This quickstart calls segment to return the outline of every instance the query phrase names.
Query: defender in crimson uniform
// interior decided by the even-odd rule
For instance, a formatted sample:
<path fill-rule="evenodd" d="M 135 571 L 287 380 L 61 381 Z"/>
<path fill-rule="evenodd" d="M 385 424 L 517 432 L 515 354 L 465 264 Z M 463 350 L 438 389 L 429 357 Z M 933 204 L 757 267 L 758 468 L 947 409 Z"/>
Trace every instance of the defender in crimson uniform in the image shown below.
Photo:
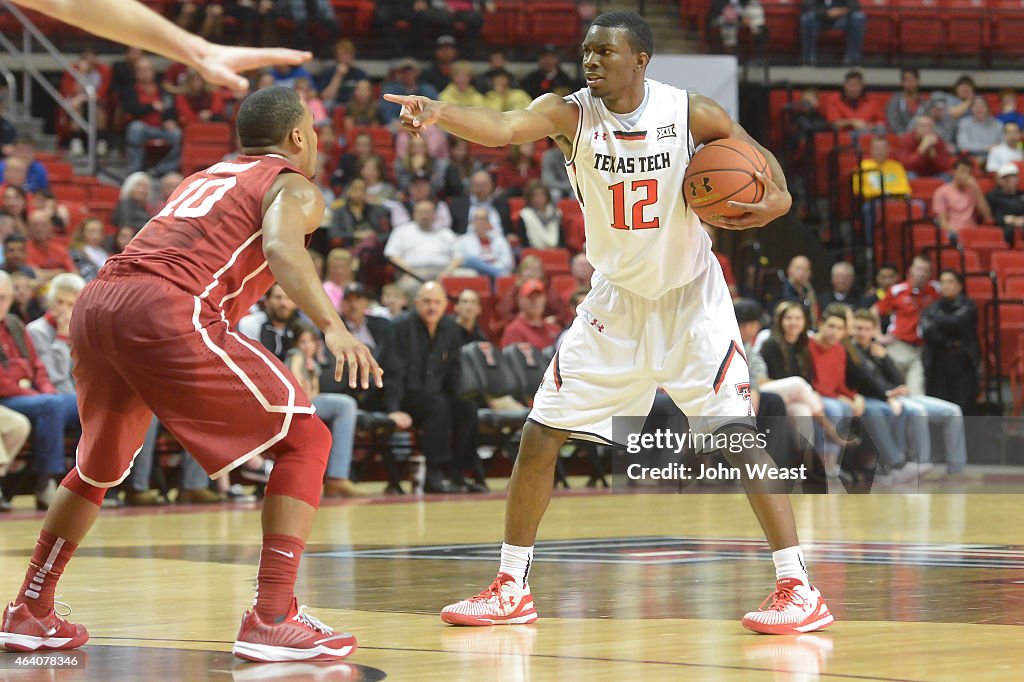
<path fill-rule="evenodd" d="M 654 47 L 651 28 L 640 14 L 612 11 L 594 19 L 583 45 L 583 64 L 588 86 L 567 97 L 544 94 L 524 110 L 501 112 L 437 102 L 418 96 L 384 96 L 403 105 L 402 124 L 413 135 L 432 123 L 459 137 L 488 146 L 525 143 L 550 136 L 562 151 L 585 217 L 588 260 L 595 266 L 594 287 L 581 304 L 537 392 L 510 483 L 499 574 L 484 592 L 442 608 L 441 619 L 450 624 L 479 626 L 532 623 L 538 618 L 528 583 L 537 529 L 550 499 L 552 477 L 559 449 L 569 434 L 607 442 L 616 437 L 612 425 L 615 415 L 647 415 L 660 386 L 689 417 L 692 430 L 706 434 L 725 434 L 738 443 L 755 428 L 749 412 L 749 378 L 729 291 L 699 220 L 686 203 L 679 188 L 696 145 L 735 136 L 760 148 L 771 166 L 771 179 L 758 175 L 766 193 L 757 204 L 729 203 L 747 212 L 727 223 L 732 230 L 761 226 L 786 213 L 792 204 L 781 168 L 772 154 L 762 148 L 712 100 L 644 77 Z M 821 629 L 834 622 L 825 602 L 808 578 L 789 500 L 767 481 L 743 477 L 750 502 L 772 548 L 776 569 L 776 589 L 766 601 L 767 608 L 746 614 L 741 623 L 754 632 L 791 635 Z M 745 464 L 775 465 L 761 447 L 722 454 L 743 472 Z"/>
<path fill-rule="evenodd" d="M 263 510 L 264 533 L 255 604 L 245 615 L 233 650 L 239 657 L 258 661 L 339 659 L 351 653 L 357 644 L 350 634 L 338 634 L 297 607 L 293 587 L 301 555 L 317 506 L 331 437 L 291 373 L 271 353 L 231 329 L 275 279 L 325 333 L 325 342 L 338 359 L 337 378 L 347 362 L 350 386 L 381 384 L 381 372 L 368 349 L 350 335 L 324 292 L 305 248 L 307 235 L 319 226 L 323 213 L 323 197 L 309 179 L 315 171 L 317 140 L 310 111 L 292 89 L 270 88 L 251 95 L 242 103 L 236 124 L 244 155 L 187 178 L 123 253 L 110 259 L 80 297 L 70 328 L 83 433 L 74 470 L 66 477 L 46 520 L 23 585 L 0 624 L 0 644 L 17 651 L 74 649 L 89 639 L 85 627 L 66 622 L 53 613 L 54 588 L 69 558 L 96 518 L 105 491 L 126 478 L 154 413 L 213 478 L 225 474 L 256 454 L 271 453 L 276 459 Z"/>

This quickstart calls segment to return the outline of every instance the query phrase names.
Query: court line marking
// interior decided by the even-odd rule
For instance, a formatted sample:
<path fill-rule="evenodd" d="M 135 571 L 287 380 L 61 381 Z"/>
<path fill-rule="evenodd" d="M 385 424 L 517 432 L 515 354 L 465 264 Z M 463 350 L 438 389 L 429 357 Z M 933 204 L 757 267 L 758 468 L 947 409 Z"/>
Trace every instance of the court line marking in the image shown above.
<path fill-rule="evenodd" d="M 632 664 L 720 670 L 729 670 L 774 673 L 806 674 L 806 671 L 748 666 L 661 661 L 615 658 L 595 656 L 578 656 L 551 654 L 527 654 L 508 652 L 479 652 L 407 647 L 385 647 L 359 646 L 359 650 L 369 651 L 419 653 L 429 653 L 497 657 L 522 657 L 574 661 L 589 661 L 622 664 Z M 875 681 L 876 682 L 929 682 L 929 680 L 921 679 L 870 676 L 846 673 L 831 673 L 826 671 L 817 673 L 818 677 Z M 206 640 L 196 640 L 160 638 L 93 637 L 94 641 L 106 639 L 125 641 L 181 643 L 194 643 L 231 645 L 234 641 Z M 224 653 L 221 651 L 211 651 L 211 653 Z"/>

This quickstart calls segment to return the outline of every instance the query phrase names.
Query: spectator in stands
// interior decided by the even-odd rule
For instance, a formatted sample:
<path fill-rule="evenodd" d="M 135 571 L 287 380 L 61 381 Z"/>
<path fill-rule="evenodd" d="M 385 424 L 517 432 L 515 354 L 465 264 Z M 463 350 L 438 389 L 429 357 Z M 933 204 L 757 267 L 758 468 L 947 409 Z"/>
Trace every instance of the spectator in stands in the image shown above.
<path fill-rule="evenodd" d="M 224 101 L 220 89 L 208 86 L 194 69 L 188 69 L 184 77 L 184 84 L 182 90 L 175 97 L 175 103 L 174 107 L 177 114 L 177 122 L 184 128 L 197 121 L 206 122 L 224 121 Z"/>
<path fill-rule="evenodd" d="M 298 78 L 295 82 L 293 89 L 298 93 L 300 97 L 306 104 L 310 111 L 314 121 L 314 127 L 321 128 L 331 123 L 327 110 L 323 102 L 318 96 L 317 91 L 313 88 L 311 79 L 305 78 Z"/>
<path fill-rule="evenodd" d="M 290 88 L 294 88 L 296 81 L 300 78 L 304 78 L 312 80 L 312 75 L 304 66 L 298 65 L 276 65 L 267 72 L 273 79 L 273 85 Z"/>
<path fill-rule="evenodd" d="M 83 279 L 87 282 L 92 281 L 109 256 L 109 254 L 104 247 L 104 225 L 101 219 L 90 217 L 83 220 L 76 229 L 70 241 L 70 255 L 77 270 Z"/>
<path fill-rule="evenodd" d="M 34 275 L 22 270 L 18 270 L 10 273 L 14 296 L 14 301 L 9 312 L 27 324 L 43 316 L 45 312 L 43 305 L 38 295 L 39 291 L 38 283 Z"/>
<path fill-rule="evenodd" d="M 895 265 L 888 263 L 884 263 L 879 266 L 875 276 L 874 287 L 866 294 L 859 307 L 864 308 L 874 308 L 876 312 L 880 312 L 875 304 L 881 299 L 886 297 L 892 286 L 899 282 L 899 271 Z M 880 328 L 887 331 L 890 324 L 890 318 L 888 314 L 879 314 Z"/>
<path fill-rule="evenodd" d="M 323 283 L 325 292 L 336 310 L 340 310 L 342 298 L 346 287 L 355 281 L 353 266 L 353 257 L 350 251 L 340 248 L 334 248 L 328 253 L 326 261 L 326 277 Z"/>
<path fill-rule="evenodd" d="M 14 233 L 23 235 L 27 230 L 28 206 L 29 202 L 28 195 L 20 186 L 9 184 L 4 187 L 2 197 L 2 211 L 12 219 Z"/>
<path fill-rule="evenodd" d="M 20 272 L 34 279 L 35 277 L 35 272 L 27 263 L 27 237 L 23 234 L 16 232 L 8 235 L 4 239 L 4 259 L 3 270 L 9 274 Z"/>
<path fill-rule="evenodd" d="M 393 367 L 393 355 L 395 351 L 394 331 L 387 318 L 367 313 L 372 300 L 368 290 L 361 284 L 357 282 L 346 286 L 340 309 L 341 317 L 349 331 L 369 348 L 381 367 L 390 372 Z M 335 380 L 336 361 L 333 355 L 324 348 L 320 384 L 321 392 L 345 393 L 356 398 L 360 409 L 377 412 L 386 411 L 383 392 L 371 383 L 370 389 L 353 389 L 349 387 L 347 377 L 343 377 L 342 381 Z"/>
<path fill-rule="evenodd" d="M 122 184 L 120 193 L 120 197 L 111 217 L 111 222 L 118 227 L 130 227 L 137 231 L 145 225 L 153 215 L 150 203 L 152 184 L 150 176 L 146 172 L 138 171 L 128 176 Z"/>
<path fill-rule="evenodd" d="M 194 0 L 184 0 L 180 5 L 176 22 L 179 27 L 191 32 L 196 32 L 208 40 L 215 42 L 221 42 L 223 38 L 223 32 L 224 6 L 219 3 L 204 3 L 202 12 L 198 2 Z M 244 2 L 232 4 L 246 4 Z"/>
<path fill-rule="evenodd" d="M 429 181 L 431 189 L 438 190 L 443 186 L 446 161 L 442 159 L 438 160 L 432 157 L 428 150 L 426 141 L 421 137 L 415 137 L 410 140 L 404 154 L 395 158 L 394 175 L 399 191 L 406 193 L 413 178 L 421 178 Z"/>
<path fill-rule="evenodd" d="M 12 187 L 18 189 L 26 198 L 26 203 L 30 194 L 26 188 L 28 183 L 28 166 L 24 159 L 14 156 L 9 156 L 3 163 L 4 178 L 3 187 Z"/>
<path fill-rule="evenodd" d="M 350 132 L 355 126 L 374 126 L 381 125 L 380 103 L 374 94 L 371 82 L 365 78 L 356 82 L 350 98 L 347 103 L 345 121 L 346 133 Z"/>
<path fill-rule="evenodd" d="M 127 88 L 133 87 L 135 82 L 135 66 L 139 59 L 143 58 L 144 54 L 140 48 L 134 47 L 126 47 L 123 61 L 117 61 L 112 64 L 111 69 L 111 80 L 110 89 L 119 96 L 122 91 Z"/>
<path fill-rule="evenodd" d="M 519 312 L 515 318 L 506 325 L 500 343 L 501 348 L 517 343 L 527 343 L 537 348 L 545 348 L 554 344 L 563 330 L 552 318 L 546 318 L 544 314 L 547 303 L 547 292 L 543 282 L 532 278 L 518 287 L 518 304 Z"/>
<path fill-rule="evenodd" d="M 17 138 L 17 129 L 10 120 L 7 110 L 6 88 L 0 94 L 0 114 L 0 158 L 8 156 L 13 150 L 14 143 Z"/>
<path fill-rule="evenodd" d="M 320 77 L 317 83 L 320 90 L 322 101 L 331 109 L 338 105 L 347 105 L 351 98 L 358 83 L 362 81 L 368 81 L 368 74 L 362 69 L 354 64 L 356 53 L 356 47 L 350 39 L 343 39 L 336 42 L 334 47 L 335 61 L 333 67 L 325 67 L 320 73 Z"/>
<path fill-rule="evenodd" d="M 557 145 L 549 148 L 542 154 L 541 165 L 541 180 L 543 184 L 550 192 L 553 200 L 557 200 L 568 197 L 574 198 L 574 190 L 567 173 L 564 154 Z"/>
<path fill-rule="evenodd" d="M 973 99 L 970 111 L 970 116 L 961 117 L 958 124 L 956 143 L 959 151 L 963 153 L 969 153 L 979 162 L 984 163 L 990 150 L 1000 143 L 1003 139 L 1002 124 L 992 116 L 988 103 L 983 97 L 978 96 Z"/>
<path fill-rule="evenodd" d="M 963 293 L 963 276 L 954 270 L 945 270 L 940 273 L 939 288 L 942 297 L 931 301 L 920 314 L 920 331 L 925 343 L 922 360 L 929 395 L 958 405 L 964 414 L 968 414 L 974 404 L 978 389 L 978 369 L 981 357 L 977 335 L 977 306 Z M 924 395 L 923 386 L 909 387 L 913 396 Z"/>
<path fill-rule="evenodd" d="M 117 229 L 114 235 L 109 236 L 107 240 L 107 250 L 112 255 L 120 254 L 125 249 L 137 232 L 136 228 L 128 226 L 124 226 Z"/>
<path fill-rule="evenodd" d="M 966 74 L 959 77 L 954 85 L 954 93 L 952 97 L 947 95 L 947 99 L 950 117 L 957 121 L 969 115 L 973 104 L 977 96 L 976 84 L 972 78 Z"/>
<path fill-rule="evenodd" d="M 592 284 L 592 278 L 595 271 L 593 266 L 587 258 L 585 253 L 581 252 L 576 254 L 570 261 L 570 273 L 574 281 L 574 288 L 577 292 L 581 290 L 590 291 Z"/>
<path fill-rule="evenodd" d="M 436 38 L 433 62 L 421 73 L 421 79 L 425 82 L 430 84 L 439 92 L 444 91 L 452 81 L 452 67 L 458 55 L 455 38 L 450 35 L 442 35 Z"/>
<path fill-rule="evenodd" d="M 273 11 L 276 16 L 280 18 L 290 19 L 293 23 L 293 46 L 300 49 L 308 48 L 312 44 L 309 32 L 310 26 L 314 26 L 319 33 L 326 34 L 329 40 L 335 40 L 341 31 L 334 9 L 330 0 L 276 0 Z"/>
<path fill-rule="evenodd" d="M 706 33 L 726 51 L 732 53 L 737 51 L 741 26 L 747 28 L 753 38 L 757 53 L 763 53 L 768 35 L 766 28 L 764 9 L 758 0 L 712 0 L 706 23 L 708 29 Z"/>
<path fill-rule="evenodd" d="M 1005 124 L 1011 122 L 1016 123 L 1019 130 L 1024 128 L 1024 115 L 1017 111 L 1017 93 L 1012 89 L 1004 89 L 1000 91 L 1000 112 L 995 116 L 999 121 Z"/>
<path fill-rule="evenodd" d="M 92 85 L 96 99 L 96 129 L 98 137 L 96 151 L 99 156 L 104 156 L 108 150 L 105 134 L 108 125 L 106 104 L 111 74 L 111 70 L 109 66 L 100 62 L 92 49 L 86 49 L 72 65 L 79 78 L 73 78 L 70 71 L 63 73 L 60 85 L 60 95 L 65 98 L 65 104 L 88 121 L 88 104 L 89 98 L 84 84 Z M 64 127 L 63 139 L 69 142 L 69 155 L 74 156 L 84 155 L 87 131 L 83 129 L 62 110 L 58 110 L 58 130 Z"/>
<path fill-rule="evenodd" d="M 418 95 L 437 100 L 439 93 L 433 85 L 421 81 L 419 77 L 419 66 L 415 59 L 407 58 L 401 58 L 395 65 L 392 71 L 394 75 L 394 80 L 384 83 L 382 87 L 382 94 Z M 382 101 L 380 108 L 382 121 L 387 124 L 397 121 L 401 111 L 401 106 L 392 102 Z"/>
<path fill-rule="evenodd" d="M 534 143 L 530 142 L 517 145 L 509 145 L 506 157 L 495 170 L 495 183 L 501 188 L 506 196 L 521 196 L 527 183 L 534 180 L 539 180 L 541 174 L 540 165 L 536 160 Z"/>
<path fill-rule="evenodd" d="M 360 133 L 350 140 L 348 150 L 341 155 L 336 169 L 332 178 L 332 183 L 340 185 L 348 185 L 351 181 L 359 176 L 359 169 L 363 162 L 371 157 L 380 158 L 375 150 L 373 137 L 368 133 Z"/>
<path fill-rule="evenodd" d="M 419 133 L 418 137 L 426 142 L 429 155 L 436 161 L 441 160 L 447 161 L 449 153 L 448 134 L 436 126 L 429 126 Z M 396 156 L 406 155 L 409 144 L 415 138 L 404 130 L 399 130 L 394 138 L 394 147 Z"/>
<path fill-rule="evenodd" d="M 845 261 L 839 261 L 832 266 L 830 274 L 830 289 L 821 294 L 817 302 L 823 311 L 831 303 L 841 303 L 851 307 L 855 306 L 860 297 L 855 290 L 855 270 L 853 265 Z"/>
<path fill-rule="evenodd" d="M 46 284 L 59 274 L 66 272 L 77 273 L 67 247 L 60 241 L 53 239 L 54 226 L 48 215 L 44 211 L 36 210 L 29 215 L 26 263 L 35 271 L 40 284 Z"/>
<path fill-rule="evenodd" d="M 1002 142 L 989 149 L 985 166 L 986 173 L 995 173 L 1008 164 L 1015 164 L 1024 161 L 1024 153 L 1021 148 L 1021 129 L 1017 122 L 1011 122 L 1002 123 Z"/>
<path fill-rule="evenodd" d="M 567 95 L 574 91 L 577 85 L 576 81 L 562 70 L 560 63 L 560 51 L 555 45 L 544 45 L 538 59 L 537 68 L 526 75 L 522 80 L 520 85 L 521 89 L 527 93 L 530 99 L 535 99 L 541 95 L 550 92 L 563 96 Z M 495 81 L 495 89 L 497 89 L 497 83 L 494 77 L 501 74 L 495 73 L 492 77 Z M 510 108 L 522 108 L 517 105 Z"/>
<path fill-rule="evenodd" d="M 444 314 L 448 298 L 438 282 L 430 281 L 422 285 L 416 295 L 415 309 L 398 316 L 393 323 L 396 338 L 395 367 L 389 374 L 391 383 L 385 385 L 385 398 L 389 416 L 401 430 L 416 426 L 420 434 L 418 441 L 426 460 L 425 493 L 454 493 L 466 490 L 461 470 L 472 467 L 476 473 L 476 480 L 469 491 L 485 491 L 483 472 L 476 451 L 477 412 L 474 405 L 458 396 L 462 334 L 458 325 Z"/>
<path fill-rule="evenodd" d="M 445 174 L 444 194 L 450 198 L 465 194 L 468 191 L 472 175 L 482 169 L 482 164 L 471 155 L 469 144 L 466 140 L 452 136 L 449 140 L 449 161 Z"/>
<path fill-rule="evenodd" d="M 286 364 L 312 403 L 318 417 L 328 425 L 331 431 L 332 439 L 326 474 L 324 497 L 356 497 L 362 495 L 351 481 L 350 476 L 358 406 L 356 399 L 343 393 L 321 392 L 320 386 L 322 343 L 318 330 L 310 324 L 302 323 L 297 326 L 295 347 L 287 353 Z"/>
<path fill-rule="evenodd" d="M 421 201 L 426 200 L 435 201 L 435 210 L 434 229 L 450 230 L 452 226 L 452 217 L 448 205 L 442 201 L 438 201 L 430 182 L 427 178 L 417 177 L 412 179 L 409 185 L 406 200 L 401 204 L 407 215 L 397 224 L 402 224 L 410 220 L 416 204 Z"/>
<path fill-rule="evenodd" d="M 461 262 L 460 267 L 468 268 L 493 279 L 510 273 L 514 265 L 513 254 L 503 232 L 494 228 L 490 222 L 487 209 L 482 207 L 476 209 L 473 214 L 472 229 L 457 237 L 457 249 Z"/>
<path fill-rule="evenodd" d="M 854 194 L 863 196 L 862 209 L 868 243 L 872 243 L 873 228 L 878 210 L 878 200 L 882 197 L 909 197 L 911 190 L 906 170 L 901 162 L 890 157 L 890 149 L 887 137 L 878 136 L 872 139 L 870 149 L 870 157 L 860 162 L 860 173 L 854 173 L 852 177 Z"/>
<path fill-rule="evenodd" d="M 385 234 L 388 223 L 387 212 L 383 207 L 367 201 L 366 184 L 360 177 L 351 182 L 346 190 L 343 198 L 332 204 L 332 222 L 328 230 L 328 239 L 330 248 L 345 244 L 353 244 L 364 239 Z"/>
<path fill-rule="evenodd" d="M 248 337 L 258 341 L 284 363 L 288 352 L 295 345 L 295 333 L 300 315 L 295 303 L 276 282 L 267 292 L 263 302 L 263 310 L 245 315 L 237 324 L 238 331 Z"/>
<path fill-rule="evenodd" d="M 953 403 L 929 396 L 912 396 L 896 366 L 888 356 L 886 348 L 874 340 L 879 332 L 877 316 L 870 309 L 860 309 L 854 314 L 853 335 L 850 357 L 853 363 L 853 374 L 860 390 L 865 395 L 898 403 L 906 415 L 906 425 L 910 443 L 917 457 L 918 473 L 924 476 L 931 468 L 932 456 L 930 422 L 942 427 L 945 456 L 949 473 L 955 475 L 963 469 L 967 462 L 962 408 Z"/>
<path fill-rule="evenodd" d="M 0 481 L 7 475 L 10 464 L 21 450 L 27 440 L 31 430 L 31 421 L 23 415 L 6 407 L 0 406 Z M 0 513 L 12 511 L 13 507 L 4 496 L 2 489 L 0 489 Z"/>
<path fill-rule="evenodd" d="M 884 401 L 869 400 L 849 386 L 847 382 L 849 360 L 846 347 L 848 308 L 841 304 L 833 304 L 824 313 L 819 332 L 810 340 L 809 348 L 814 374 L 813 388 L 821 395 L 826 405 L 826 414 L 829 414 L 828 403 L 840 402 L 849 412 L 849 416 L 866 417 L 860 421 L 870 436 L 887 473 L 899 470 L 898 478 L 904 480 L 916 475 L 918 470 L 915 464 L 908 463 L 897 442 L 896 432 L 905 430 L 905 418 Z"/>
<path fill-rule="evenodd" d="M 994 222 L 1003 228 L 1006 242 L 1012 247 L 1015 243 L 1016 228 L 1024 228 L 1024 195 L 1019 186 L 1019 167 L 1013 163 L 1007 163 L 996 172 L 996 186 L 986 197 L 991 210 Z"/>
<path fill-rule="evenodd" d="M 829 100 L 825 107 L 824 116 L 833 127 L 839 130 L 851 130 L 855 133 L 861 132 L 884 131 L 885 118 L 877 103 L 866 95 L 863 74 L 859 71 L 853 70 L 844 75 L 843 90 L 840 96 Z"/>
<path fill-rule="evenodd" d="M 492 89 L 484 94 L 484 105 L 497 111 L 507 111 L 527 108 L 531 102 L 530 96 L 523 90 L 511 87 L 509 76 L 498 71 L 492 78 Z"/>
<path fill-rule="evenodd" d="M 948 177 L 951 167 L 951 160 L 946 141 L 936 133 L 934 119 L 929 115 L 922 115 L 915 119 L 913 130 L 903 137 L 902 152 L 901 159 L 909 177 Z"/>
<path fill-rule="evenodd" d="M 455 234 L 449 230 L 434 230 L 435 205 L 433 201 L 425 200 L 417 204 L 414 208 L 412 222 L 395 227 L 385 246 L 384 255 L 405 274 L 402 279 L 407 289 L 413 289 L 416 285 L 416 281 L 425 282 L 439 278 L 451 273 L 460 266 Z"/>
<path fill-rule="evenodd" d="M 439 99 L 443 101 L 463 106 L 484 106 L 484 97 L 472 84 L 472 65 L 466 61 L 457 61 L 451 67 L 451 82 L 440 92 Z"/>
<path fill-rule="evenodd" d="M 481 170 L 472 174 L 470 182 L 469 193 L 457 196 L 451 201 L 452 229 L 456 234 L 464 234 L 467 230 L 472 215 L 476 209 L 482 207 L 488 209 L 491 223 L 494 228 L 499 229 L 507 235 L 512 228 L 508 205 L 506 200 L 495 192 L 494 180 L 489 172 Z"/>
<path fill-rule="evenodd" d="M 802 64 L 813 66 L 817 64 L 817 44 L 820 33 L 824 30 L 840 30 L 846 33 L 846 48 L 843 62 L 844 66 L 854 66 L 860 63 L 866 27 L 866 16 L 860 9 L 859 0 L 803 0 L 800 19 L 800 25 L 802 56 Z"/>
<path fill-rule="evenodd" d="M 370 311 L 370 315 L 381 317 L 385 319 L 393 319 L 397 317 L 401 314 L 408 308 L 409 302 L 408 296 L 402 288 L 394 283 L 382 286 L 380 298 L 380 304 L 374 306 Z"/>
<path fill-rule="evenodd" d="M 157 187 L 157 194 L 156 201 L 153 207 L 154 211 L 158 212 L 163 209 L 176 188 L 180 185 L 184 178 L 180 172 L 172 171 L 161 176 Z"/>
<path fill-rule="evenodd" d="M 812 268 L 810 259 L 802 255 L 797 255 L 792 258 L 786 270 L 786 281 L 783 286 L 780 301 L 796 301 L 803 305 L 810 321 L 811 329 L 814 328 L 820 312 L 815 291 L 812 282 Z"/>
<path fill-rule="evenodd" d="M 517 277 L 514 286 L 507 288 L 504 294 L 499 297 L 496 304 L 496 319 L 507 321 L 512 319 L 519 311 L 519 300 L 518 291 L 528 280 L 538 280 L 545 284 L 546 289 L 549 284 L 543 261 L 536 255 L 532 254 L 523 257 L 517 266 L 516 273 Z M 567 320 L 570 316 L 563 301 L 556 296 L 548 296 L 547 305 L 543 317 L 561 321 Z"/>
<path fill-rule="evenodd" d="M 878 338 L 879 342 L 886 346 L 890 356 L 905 379 L 912 395 L 925 394 L 925 380 L 922 362 L 922 350 L 923 340 L 920 334 L 921 311 L 939 299 L 940 292 L 938 283 L 930 280 L 931 268 L 930 260 L 921 254 L 913 258 L 905 281 L 892 286 L 887 295 L 876 302 L 875 309 L 880 315 L 890 315 L 890 323 L 885 335 Z"/>
<path fill-rule="evenodd" d="M 958 158 L 954 163 L 953 180 L 937 188 L 932 198 L 932 211 L 939 226 L 948 233 L 955 236 L 961 229 L 977 227 L 978 223 L 976 217 L 981 217 L 981 222 L 992 223 L 992 214 L 987 201 L 972 173 L 973 165 L 969 160 Z"/>
<path fill-rule="evenodd" d="M 545 184 L 538 180 L 533 180 L 527 184 L 524 193 L 526 204 L 522 209 L 519 216 L 527 243 L 530 247 L 540 249 L 557 248 L 563 246 L 562 223 L 562 214 L 552 201 L 551 194 Z"/>
<path fill-rule="evenodd" d="M 494 75 L 499 72 L 509 75 L 510 83 L 513 87 L 517 86 L 516 80 L 508 70 L 507 67 L 508 63 L 506 51 L 503 48 L 497 47 L 489 50 L 488 55 L 488 68 L 476 78 L 474 83 L 477 90 L 482 93 L 489 91 L 494 88 L 492 80 Z"/>
<path fill-rule="evenodd" d="M 925 114 L 927 100 L 920 91 L 919 86 L 920 75 L 918 69 L 911 67 L 905 67 L 900 70 L 901 80 L 901 91 L 891 97 L 886 108 L 886 120 L 890 131 L 897 134 L 905 134 L 911 132 L 913 120 L 918 116 Z"/>
<path fill-rule="evenodd" d="M 50 189 L 50 184 L 48 174 L 45 165 L 35 158 L 35 140 L 28 136 L 21 136 L 15 142 L 8 158 L 0 162 L 0 183 L 9 184 L 17 184 L 23 189 L 30 194 L 42 189 Z M 6 178 L 6 166 L 14 158 L 21 159 L 25 168 L 25 180 L 21 183 L 14 183 Z"/>
<path fill-rule="evenodd" d="M 479 318 L 482 311 L 481 297 L 477 291 L 470 289 L 464 289 L 459 295 L 454 307 L 454 313 L 451 317 L 460 328 L 462 337 L 461 341 L 463 345 L 475 342 L 489 342 L 490 340 L 479 324 Z"/>
<path fill-rule="evenodd" d="M 80 276 L 72 273 L 61 273 L 51 281 L 47 291 L 47 310 L 43 317 L 37 319 L 30 323 L 26 327 L 38 357 L 46 369 L 48 377 L 58 393 L 75 394 L 75 381 L 72 375 L 72 360 L 70 340 L 70 323 L 73 309 L 85 282 Z"/>
<path fill-rule="evenodd" d="M 388 202 L 396 198 L 397 191 L 393 184 L 388 181 L 383 160 L 377 156 L 371 156 L 361 161 L 358 170 L 358 175 L 366 184 L 366 189 L 368 200 L 380 203 Z"/>
<path fill-rule="evenodd" d="M 77 403 L 74 394 L 57 393 L 48 376 L 45 367 L 37 355 L 21 319 L 9 313 L 13 300 L 13 289 L 10 276 L 0 272 L 0 354 L 3 360 L 0 364 L 0 404 L 24 415 L 33 422 L 33 466 L 36 476 L 36 508 L 45 510 L 53 500 L 59 482 L 66 472 L 65 463 L 64 436 L 65 428 L 78 422 Z"/>
<path fill-rule="evenodd" d="M 148 58 L 142 57 L 135 62 L 135 83 L 121 92 L 121 105 L 124 112 L 131 120 L 126 129 L 126 151 L 129 172 L 143 171 L 145 152 L 145 144 L 151 140 L 161 140 L 167 144 L 167 152 L 151 170 L 157 175 L 179 168 L 180 160 L 181 130 L 177 122 L 177 114 L 174 107 L 174 97 L 162 90 L 157 82 L 155 69 Z"/>
<path fill-rule="evenodd" d="M 66 204 L 58 202 L 51 189 L 40 189 L 33 198 L 37 210 L 41 211 L 49 218 L 56 234 L 67 235 L 67 229 L 71 219 L 69 210 Z"/>

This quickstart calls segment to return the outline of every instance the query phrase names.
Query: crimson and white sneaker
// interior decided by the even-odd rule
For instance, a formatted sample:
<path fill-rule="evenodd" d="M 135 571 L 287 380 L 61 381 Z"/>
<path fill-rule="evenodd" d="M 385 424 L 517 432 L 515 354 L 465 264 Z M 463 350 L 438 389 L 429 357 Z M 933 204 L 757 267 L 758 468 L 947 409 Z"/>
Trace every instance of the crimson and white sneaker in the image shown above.
<path fill-rule="evenodd" d="M 301 661 L 322 661 L 339 660 L 353 653 L 357 647 L 356 638 L 348 633 L 336 633 L 330 628 L 297 606 L 297 601 L 293 598 L 289 613 L 281 623 L 273 624 L 264 623 L 253 609 L 243 615 L 240 630 L 232 650 L 235 655 L 243 659 L 260 662 Z"/>
<path fill-rule="evenodd" d="M 529 587 L 520 587 L 513 577 L 505 573 L 499 573 L 489 587 L 474 597 L 446 606 L 441 613 L 441 619 L 448 624 L 475 626 L 486 626 L 500 624 L 527 624 L 535 622 L 538 618 Z"/>
<path fill-rule="evenodd" d="M 16 606 L 12 603 L 4 609 L 0 631 L 0 646 L 10 651 L 22 652 L 67 650 L 77 648 L 85 644 L 89 638 L 88 630 L 83 625 L 70 623 L 59 616 L 52 609 L 45 617 L 36 617 L 24 603 Z"/>
<path fill-rule="evenodd" d="M 765 634 L 798 634 L 820 630 L 835 622 L 819 591 L 796 578 L 783 578 L 778 580 L 776 590 L 761 605 L 758 611 L 747 613 L 742 620 L 742 625 L 750 631 Z"/>

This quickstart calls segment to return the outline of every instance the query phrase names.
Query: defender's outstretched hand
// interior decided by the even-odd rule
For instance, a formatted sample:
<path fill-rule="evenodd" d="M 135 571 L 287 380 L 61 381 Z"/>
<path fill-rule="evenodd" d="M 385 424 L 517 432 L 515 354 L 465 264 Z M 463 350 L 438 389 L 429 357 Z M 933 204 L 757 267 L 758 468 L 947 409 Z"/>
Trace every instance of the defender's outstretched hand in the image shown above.
<path fill-rule="evenodd" d="M 298 65 L 309 61 L 313 55 L 309 52 L 282 48 L 259 48 L 227 46 L 207 43 L 205 54 L 200 54 L 193 65 L 206 82 L 228 87 L 234 90 L 247 90 L 249 85 L 248 80 L 239 74 L 268 66 L 279 65 Z"/>
<path fill-rule="evenodd" d="M 742 209 L 747 212 L 740 216 L 721 219 L 720 226 L 726 229 L 740 230 L 764 226 L 773 220 L 787 214 L 792 204 L 792 198 L 789 192 L 782 189 L 766 175 L 762 173 L 755 173 L 754 178 L 764 189 L 762 200 L 756 203 L 747 203 L 732 201 L 726 202 L 729 207 Z"/>
<path fill-rule="evenodd" d="M 418 136 L 424 127 L 434 124 L 440 118 L 440 103 L 423 96 L 407 95 L 384 94 L 383 99 L 402 105 L 400 120 L 404 129 L 414 136 Z"/>
<path fill-rule="evenodd" d="M 370 388 L 370 378 L 372 374 L 374 385 L 378 388 L 383 388 L 383 372 L 368 347 L 354 338 L 347 330 L 335 329 L 328 329 L 325 333 L 325 344 L 336 358 L 335 381 L 341 381 L 344 375 L 343 367 L 347 364 L 348 368 L 348 379 L 349 387 L 353 389 L 359 388 L 366 389 Z"/>

